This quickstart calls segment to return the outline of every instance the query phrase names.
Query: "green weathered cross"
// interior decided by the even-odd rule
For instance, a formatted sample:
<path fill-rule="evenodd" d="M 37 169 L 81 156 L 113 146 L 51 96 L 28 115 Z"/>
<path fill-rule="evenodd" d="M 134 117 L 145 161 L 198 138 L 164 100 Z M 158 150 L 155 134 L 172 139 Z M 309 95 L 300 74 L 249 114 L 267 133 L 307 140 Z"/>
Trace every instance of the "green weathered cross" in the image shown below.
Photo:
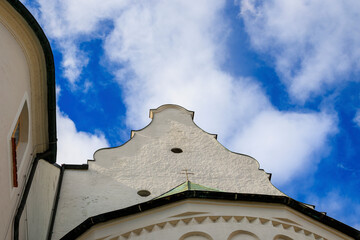
<path fill-rule="evenodd" d="M 184 169 L 180 171 L 182 171 L 181 175 L 182 174 L 185 174 L 186 176 L 187 181 L 189 181 L 189 176 L 187 175 L 194 175 L 194 173 L 188 172 L 192 170 L 188 169 Z"/>

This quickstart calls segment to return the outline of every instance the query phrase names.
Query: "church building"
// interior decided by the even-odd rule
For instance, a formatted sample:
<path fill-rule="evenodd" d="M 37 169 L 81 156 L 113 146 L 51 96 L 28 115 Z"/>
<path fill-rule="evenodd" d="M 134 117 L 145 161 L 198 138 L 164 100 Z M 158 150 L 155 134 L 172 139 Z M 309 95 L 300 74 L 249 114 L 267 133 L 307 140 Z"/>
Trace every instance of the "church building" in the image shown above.
<path fill-rule="evenodd" d="M 263 239 L 280 240 L 299 239 L 320 239 L 325 240 L 355 239 L 360 236 L 358 231 L 315 210 L 313 206 L 301 203 L 292 199 L 273 186 L 270 181 L 271 175 L 260 169 L 259 163 L 253 157 L 232 152 L 220 144 L 216 139 L 216 135 L 207 133 L 196 125 L 193 121 L 194 112 L 179 106 L 169 104 L 150 110 L 151 123 L 142 130 L 132 131 L 130 140 L 120 147 L 101 149 L 95 152 L 94 159 L 81 166 L 65 165 L 57 212 L 53 232 L 54 239 L 105 239 L 109 240 L 142 239 L 208 240 L 223 239 L 231 240 L 242 239 L 252 240 Z"/>
<path fill-rule="evenodd" d="M 93 159 L 82 165 L 65 164 L 61 166 L 56 164 L 56 107 L 54 61 L 50 45 L 40 26 L 26 8 L 18 0 L 0 0 L 0 94 L 1 98 L 0 145 L 0 188 L 2 193 L 0 199 L 0 238 L 6 240 L 78 239 L 105 240 L 169 239 L 180 240 L 298 240 L 337 240 L 360 239 L 360 231 L 315 210 L 314 206 L 296 201 L 272 185 L 270 174 L 261 169 L 257 160 L 248 155 L 232 152 L 218 142 L 216 134 L 207 133 L 193 122 L 194 112 L 177 105 L 169 104 L 150 110 L 151 123 L 143 129 L 131 132 L 130 140 L 118 147 L 100 149 L 95 152 Z"/>

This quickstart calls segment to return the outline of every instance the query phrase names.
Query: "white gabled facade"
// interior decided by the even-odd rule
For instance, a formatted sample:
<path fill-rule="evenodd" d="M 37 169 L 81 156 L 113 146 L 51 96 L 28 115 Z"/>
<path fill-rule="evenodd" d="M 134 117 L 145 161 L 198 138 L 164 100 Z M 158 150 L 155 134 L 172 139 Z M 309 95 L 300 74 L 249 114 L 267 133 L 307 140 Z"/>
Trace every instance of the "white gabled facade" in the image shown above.
<path fill-rule="evenodd" d="M 132 132 L 130 141 L 119 147 L 102 149 L 95 152 L 93 160 L 81 170 L 76 166 L 67 166 L 64 175 L 53 235 L 54 239 L 71 239 L 75 238 L 82 239 L 174 239 L 178 240 L 203 239 L 325 239 L 354 239 L 331 227 L 326 225 L 327 217 L 308 206 L 291 199 L 273 186 L 269 179 L 269 174 L 260 169 L 257 161 L 249 156 L 232 152 L 221 145 L 216 139 L 216 135 L 210 134 L 199 128 L 193 121 L 193 112 L 176 105 L 165 105 L 150 111 L 151 123 L 143 129 Z M 187 178 L 183 173 L 184 168 L 193 173 L 190 177 L 191 182 L 184 182 Z M 146 193 L 151 195 L 139 196 Z M 326 220 L 317 221 L 317 218 Z"/>
<path fill-rule="evenodd" d="M 132 132 L 132 138 L 126 143 L 119 147 L 98 150 L 94 155 L 94 161 L 88 161 L 89 169 L 85 171 L 71 170 L 65 171 L 54 230 L 54 236 L 60 237 L 89 217 L 106 212 L 126 207 L 149 200 L 162 194 L 187 179 L 182 173 L 182 169 L 189 169 L 195 174 L 190 177 L 192 181 L 205 186 L 230 192 L 267 194 L 272 195 L 284 195 L 271 184 L 268 174 L 259 169 L 259 165 L 256 160 L 248 156 L 231 152 L 222 146 L 216 139 L 216 135 L 207 133 L 195 125 L 192 112 L 176 105 L 164 105 L 159 108 L 150 112 L 152 122 L 142 130 Z M 136 193 L 140 190 L 148 190 L 151 194 L 147 197 L 141 197 Z M 170 150 L 176 148 L 181 149 L 182 153 L 175 153 Z"/>

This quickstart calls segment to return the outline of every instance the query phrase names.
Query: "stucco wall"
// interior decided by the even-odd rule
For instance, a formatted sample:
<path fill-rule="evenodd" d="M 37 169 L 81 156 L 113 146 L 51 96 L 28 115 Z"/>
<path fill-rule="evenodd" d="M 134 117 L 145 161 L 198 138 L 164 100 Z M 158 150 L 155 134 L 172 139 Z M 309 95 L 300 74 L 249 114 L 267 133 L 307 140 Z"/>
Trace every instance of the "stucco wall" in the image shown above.
<path fill-rule="evenodd" d="M 58 184 L 59 176 L 60 172 L 60 168 L 53 165 L 43 160 L 39 160 L 35 175 L 34 176 L 29 194 L 27 200 L 26 204 L 26 208 L 22 215 L 25 219 L 24 223 L 25 227 L 20 225 L 20 229 L 26 229 L 26 232 L 22 232 L 19 239 L 40 240 L 48 238 L 47 237 L 50 220 L 54 204 L 55 196 Z"/>
<path fill-rule="evenodd" d="M 0 128 L 0 190 L 2 194 L 0 200 L 0 239 L 11 239 L 13 230 L 13 220 L 16 209 L 22 196 L 25 184 L 29 174 L 30 165 L 37 153 L 45 151 L 48 147 L 47 91 L 46 66 L 44 52 L 39 40 L 33 30 L 23 17 L 5 0 L 0 0 L 0 100 L 0 111 L 1 115 Z M 13 187 L 12 180 L 12 163 L 11 136 L 24 106 L 27 106 L 27 131 L 20 134 L 20 139 L 26 132 L 28 137 L 26 144 L 20 143 L 17 150 L 17 157 L 18 187 Z"/>
<path fill-rule="evenodd" d="M 180 172 L 184 169 L 189 169 L 195 174 L 190 176 L 191 181 L 205 186 L 228 192 L 253 193 L 275 195 L 284 195 L 275 188 L 268 179 L 268 174 L 261 170 L 257 161 L 249 156 L 233 153 L 226 149 L 215 139 L 214 135 L 205 132 L 194 124 L 191 112 L 175 106 L 169 106 L 156 112 L 150 125 L 143 129 L 134 133 L 133 138 L 125 144 L 117 148 L 101 149 L 94 154 L 95 161 L 89 161 L 89 170 L 66 170 L 65 172 L 54 231 L 54 239 L 58 239 L 89 217 L 112 210 L 119 209 L 154 198 L 184 182 L 187 178 Z M 151 195 L 147 197 L 140 197 L 136 192 L 143 189 L 150 191 Z M 183 153 L 172 153 L 171 148 L 181 148 Z"/>
<path fill-rule="evenodd" d="M 0 201 L 0 228 L 1 240 L 6 236 L 8 240 L 10 236 L 9 229 L 11 222 L 11 217 L 14 213 L 16 204 L 19 198 L 18 194 L 24 182 L 30 158 L 30 149 L 29 147 L 24 155 L 26 159 L 22 163 L 19 167 L 19 174 L 18 179 L 20 188 L 16 189 L 12 188 L 12 164 L 10 138 L 19 116 L 25 100 L 29 100 L 27 96 L 29 96 L 30 88 L 29 70 L 26 59 L 21 47 L 11 34 L 0 21 L 0 94 L 1 98 L 0 107 L 1 116 L 0 127 L 0 187 L 2 194 Z M 31 146 L 31 138 L 29 143 Z"/>

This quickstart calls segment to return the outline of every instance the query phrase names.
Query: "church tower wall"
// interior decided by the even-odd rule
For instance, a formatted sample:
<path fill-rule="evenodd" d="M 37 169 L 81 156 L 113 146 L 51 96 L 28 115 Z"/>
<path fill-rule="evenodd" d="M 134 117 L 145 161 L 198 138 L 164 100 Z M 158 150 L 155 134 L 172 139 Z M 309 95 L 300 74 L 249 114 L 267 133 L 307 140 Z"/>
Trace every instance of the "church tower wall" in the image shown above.
<path fill-rule="evenodd" d="M 33 224 L 32 230 L 45 232 L 45 236 L 48 230 L 41 230 L 45 226 L 41 222 L 31 221 L 35 219 L 27 219 L 25 207 L 37 209 L 47 204 L 45 198 L 39 197 L 35 202 L 27 201 L 27 196 L 36 190 L 36 186 L 31 184 L 34 178 L 36 183 L 40 177 L 44 182 L 43 186 L 46 190 L 47 181 L 52 182 L 50 176 L 44 180 L 35 166 L 42 166 L 42 163 L 37 164 L 41 158 L 54 164 L 56 152 L 55 93 L 55 83 L 52 53 L 48 42 L 40 27 L 32 16 L 19 1 L 9 0 L 0 0 L 0 113 L 1 117 L 0 126 L 0 188 L 1 192 L 0 205 L 0 238 L 5 240 L 14 239 L 27 239 L 21 233 L 29 230 L 29 225 Z M 49 163 L 49 172 L 55 173 L 53 177 L 57 178 L 59 168 Z"/>

